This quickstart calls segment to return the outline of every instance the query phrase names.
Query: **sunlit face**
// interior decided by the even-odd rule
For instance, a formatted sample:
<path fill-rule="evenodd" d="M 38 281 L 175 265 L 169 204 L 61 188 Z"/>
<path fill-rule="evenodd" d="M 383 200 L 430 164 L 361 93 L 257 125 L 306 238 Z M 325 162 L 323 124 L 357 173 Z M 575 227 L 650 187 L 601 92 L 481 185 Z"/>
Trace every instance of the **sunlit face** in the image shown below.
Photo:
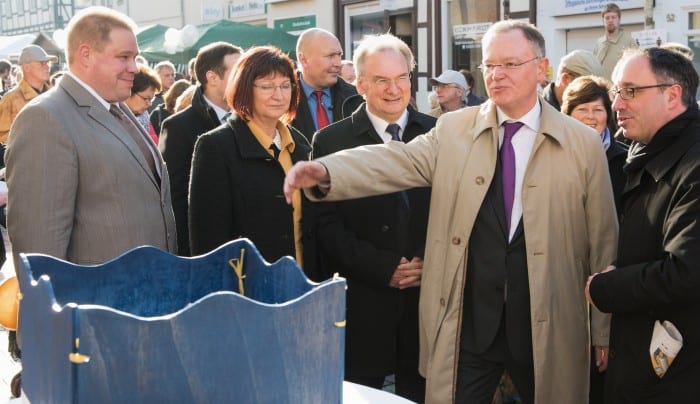
<path fill-rule="evenodd" d="M 163 66 L 158 73 L 160 78 L 163 91 L 165 91 L 169 89 L 175 81 L 175 71 L 171 68 L 167 66 Z"/>
<path fill-rule="evenodd" d="M 32 81 L 39 81 L 44 82 L 48 81 L 50 75 L 50 71 L 51 61 L 40 62 L 42 61 L 35 61 L 33 62 L 27 63 L 22 66 L 23 71 L 25 79 Z"/>
<path fill-rule="evenodd" d="M 620 23 L 619 15 L 615 12 L 610 11 L 603 15 L 603 20 L 605 28 L 608 33 L 614 33 L 618 31 Z"/>
<path fill-rule="evenodd" d="M 231 73 L 242 55 L 239 53 L 227 54 L 229 55 L 224 56 L 223 64 L 226 69 L 223 75 L 215 78 L 217 82 L 216 89 L 217 94 L 220 96 L 220 99 L 225 100 L 225 92 L 227 85 L 228 81 L 231 77 Z M 212 87 L 212 80 L 208 80 L 207 87 Z"/>
<path fill-rule="evenodd" d="M 364 95 L 368 110 L 379 117 L 388 122 L 393 123 L 399 119 L 410 102 L 411 92 L 410 72 L 407 61 L 401 53 L 395 50 L 388 49 L 369 54 L 365 58 L 361 76 L 357 80 L 357 86 L 359 94 Z"/>
<path fill-rule="evenodd" d="M 354 66 L 350 64 L 346 64 L 342 66 L 341 70 L 340 75 L 343 79 L 345 81 L 351 84 L 355 84 L 356 76 L 356 74 Z"/>
<path fill-rule="evenodd" d="M 343 52 L 339 42 L 334 36 L 321 33 L 317 35 L 304 46 L 303 52 L 298 55 L 300 63 L 302 67 L 304 81 L 315 89 L 320 89 L 329 87 L 335 84 L 340 73 Z"/>
<path fill-rule="evenodd" d="M 537 99 L 537 89 L 540 81 L 545 80 L 548 63 L 547 58 L 536 58 L 539 56 L 525 37 L 521 30 L 513 29 L 506 32 L 496 33 L 485 38 L 483 45 L 483 66 L 492 65 L 521 64 L 514 69 L 507 69 L 502 66 L 495 66 L 492 71 L 484 71 L 483 75 L 489 98 L 511 118 L 517 119 L 533 108 Z"/>
<path fill-rule="evenodd" d="M 571 114 L 572 117 L 589 126 L 597 131 L 597 133 L 602 134 L 606 127 L 608 116 L 602 99 L 598 99 L 590 102 L 580 104 L 574 108 Z"/>
<path fill-rule="evenodd" d="M 253 120 L 261 122 L 277 121 L 288 111 L 290 107 L 293 81 L 288 77 L 276 72 L 265 77 L 259 77 L 254 81 L 252 115 Z"/>
<path fill-rule="evenodd" d="M 454 84 L 443 84 L 439 83 L 433 86 L 437 96 L 439 104 L 445 109 L 449 111 L 455 110 L 460 108 L 462 103 L 462 97 L 464 93 L 464 90 Z"/>
<path fill-rule="evenodd" d="M 152 104 L 152 100 L 155 95 L 156 90 L 155 87 L 151 87 L 140 92 L 132 94 L 125 102 L 134 115 L 138 116 L 144 113 Z"/>
<path fill-rule="evenodd" d="M 110 34 L 109 39 L 101 52 L 84 43 L 78 51 L 84 63 L 86 63 L 83 80 L 87 82 L 100 96 L 110 103 L 126 100 L 131 94 L 134 76 L 138 71 L 135 59 L 138 53 L 138 48 L 136 38 L 132 31 L 121 28 L 114 28 Z"/>
<path fill-rule="evenodd" d="M 666 95 L 667 87 L 649 88 L 635 91 L 634 97 L 625 101 L 618 95 L 614 96 L 612 108 L 617 114 L 618 125 L 623 129 L 623 133 L 626 138 L 646 144 L 652 139 L 654 135 L 668 120 L 666 113 L 668 106 L 668 100 Z M 625 87 L 637 87 L 661 84 L 652 72 L 648 59 L 641 55 L 622 60 L 616 68 L 613 75 L 614 89 Z"/>

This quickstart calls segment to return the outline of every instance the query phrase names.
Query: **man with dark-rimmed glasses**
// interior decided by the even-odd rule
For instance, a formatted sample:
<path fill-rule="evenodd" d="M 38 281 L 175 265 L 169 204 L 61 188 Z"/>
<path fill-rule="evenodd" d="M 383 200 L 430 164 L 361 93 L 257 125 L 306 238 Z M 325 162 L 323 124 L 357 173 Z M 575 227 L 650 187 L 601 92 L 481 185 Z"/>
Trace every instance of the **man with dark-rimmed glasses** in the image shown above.
<path fill-rule="evenodd" d="M 427 378 L 426 403 L 490 403 L 504 369 L 508 370 L 524 403 L 588 403 L 590 336 L 596 348 L 608 347 L 606 319 L 597 311 L 590 326 L 584 290 L 587 275 L 605 269 L 615 257 L 617 221 L 606 160 L 598 133 L 558 111 L 536 95 L 538 83 L 547 75 L 544 38 L 534 26 L 520 21 L 506 20 L 493 24 L 482 38 L 483 74 L 490 100 L 478 108 L 467 108 L 441 116 L 434 129 L 407 144 L 396 142 L 362 147 L 296 165 L 288 174 L 284 194 L 301 187 L 323 199 L 335 200 L 400 191 L 412 187 L 432 186 L 425 260 L 422 273 L 420 303 L 421 373 Z M 390 104 L 392 98 L 384 96 L 383 101 Z"/>
<path fill-rule="evenodd" d="M 616 268 L 591 277 L 586 291 L 589 301 L 603 311 L 612 313 L 610 356 L 605 388 L 605 403 L 673 403 L 694 402 L 700 395 L 700 244 L 700 121 L 695 96 L 698 85 L 698 74 L 689 60 L 680 53 L 659 48 L 627 51 L 613 72 L 612 106 L 625 137 L 632 141 L 625 169 L 628 179 L 624 192 Z M 662 324 L 675 327 L 682 338 L 682 347 L 665 374 L 655 372 L 650 356 L 652 333 Z"/>

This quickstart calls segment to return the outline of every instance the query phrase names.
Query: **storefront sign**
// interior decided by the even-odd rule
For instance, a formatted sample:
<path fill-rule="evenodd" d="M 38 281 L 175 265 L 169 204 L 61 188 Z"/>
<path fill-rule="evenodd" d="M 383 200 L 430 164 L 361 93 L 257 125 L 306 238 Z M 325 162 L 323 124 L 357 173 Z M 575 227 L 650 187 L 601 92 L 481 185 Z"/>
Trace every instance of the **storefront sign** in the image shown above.
<path fill-rule="evenodd" d="M 480 40 L 483 35 L 493 23 L 489 22 L 484 23 L 468 24 L 455 25 L 453 28 L 453 36 L 456 38 L 465 39 L 469 38 L 476 39 Z"/>
<path fill-rule="evenodd" d="M 610 0 L 561 0 L 552 2 L 552 15 L 558 16 L 563 15 L 569 15 L 600 12 L 606 4 L 610 3 Z M 625 10 L 625 9 L 642 8 L 644 7 L 644 0 L 615 0 L 614 3 L 618 5 L 620 9 Z"/>
<path fill-rule="evenodd" d="M 202 4 L 201 13 L 202 17 L 202 21 L 216 21 L 220 20 L 224 18 L 223 7 L 220 5 L 210 5 Z"/>
<path fill-rule="evenodd" d="M 307 16 L 303 16 L 294 18 L 283 19 L 279 19 L 274 21 L 274 28 L 288 32 L 302 31 L 311 28 L 316 27 L 316 15 L 311 15 Z"/>
<path fill-rule="evenodd" d="M 252 15 L 265 14 L 265 0 L 239 0 L 229 5 L 229 18 L 243 17 Z"/>
<path fill-rule="evenodd" d="M 493 23 L 489 22 L 484 23 L 467 24 L 455 25 L 453 28 L 453 44 L 460 46 L 462 49 L 481 48 L 481 41 L 484 34 Z"/>
<path fill-rule="evenodd" d="M 635 39 L 639 45 L 640 48 L 647 48 L 651 47 L 658 46 L 668 41 L 668 32 L 664 29 L 659 29 L 655 30 L 634 31 L 629 34 Z"/>

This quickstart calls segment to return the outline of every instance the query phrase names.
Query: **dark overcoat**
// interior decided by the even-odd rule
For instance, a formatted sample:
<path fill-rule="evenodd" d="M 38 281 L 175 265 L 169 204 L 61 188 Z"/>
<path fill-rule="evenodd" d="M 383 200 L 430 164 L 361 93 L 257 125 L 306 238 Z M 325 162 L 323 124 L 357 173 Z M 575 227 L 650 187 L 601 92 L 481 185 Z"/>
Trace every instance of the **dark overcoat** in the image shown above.
<path fill-rule="evenodd" d="M 700 395 L 700 262 L 700 121 L 695 110 L 688 111 L 670 122 L 659 131 L 647 146 L 643 164 L 632 164 L 625 167 L 629 177 L 622 199 L 623 207 L 620 226 L 617 269 L 597 276 L 591 281 L 590 292 L 593 301 L 602 311 L 613 313 L 611 325 L 609 363 L 606 381 L 606 403 L 672 403 L 695 402 Z M 657 378 L 650 361 L 649 350 L 655 320 L 673 322 L 683 337 L 683 348 L 663 378 Z"/>
<path fill-rule="evenodd" d="M 284 256 L 295 256 L 295 244 L 292 206 L 287 204 L 283 195 L 284 169 L 259 143 L 245 122 L 240 117 L 231 117 L 225 124 L 203 135 L 197 140 L 192 161 L 189 216 L 190 248 L 193 255 L 206 253 L 226 242 L 241 237 L 249 238 L 268 262 L 274 262 Z M 312 277 L 316 262 L 313 204 L 302 196 L 302 218 L 304 270 Z M 308 142 L 297 130 L 289 128 L 296 146 L 291 155 L 292 163 L 307 160 L 311 150 Z"/>

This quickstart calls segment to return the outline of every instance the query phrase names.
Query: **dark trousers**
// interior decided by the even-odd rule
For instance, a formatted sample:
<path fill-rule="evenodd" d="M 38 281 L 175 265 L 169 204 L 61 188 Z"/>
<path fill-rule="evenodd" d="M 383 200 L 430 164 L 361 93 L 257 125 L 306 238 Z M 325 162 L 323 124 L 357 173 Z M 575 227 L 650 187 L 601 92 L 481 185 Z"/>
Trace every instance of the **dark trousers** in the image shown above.
<path fill-rule="evenodd" d="M 591 357 L 590 380 L 589 400 L 589 404 L 602 404 L 603 402 L 604 380 L 605 376 L 605 372 L 599 372 L 596 364 L 595 353 L 595 349 L 592 345 L 591 350 Z"/>
<path fill-rule="evenodd" d="M 504 370 L 507 370 L 518 392 L 523 403 L 528 404 L 534 403 L 534 370 L 532 358 L 525 363 L 516 361 L 510 351 L 505 331 L 504 315 L 501 320 L 498 332 L 491 345 L 485 352 L 478 354 L 471 352 L 462 345 L 460 349 L 457 376 L 457 385 L 455 399 L 455 404 L 490 404 L 492 400 Z"/>
<path fill-rule="evenodd" d="M 419 343 L 418 338 L 418 299 L 405 294 L 402 302 L 401 315 L 397 322 L 396 354 L 396 365 L 394 369 L 395 381 L 395 393 L 414 402 L 423 403 L 425 399 L 425 379 L 418 372 Z M 371 372 L 346 368 L 344 380 L 378 389 L 383 387 L 385 376 L 370 376 Z"/>

